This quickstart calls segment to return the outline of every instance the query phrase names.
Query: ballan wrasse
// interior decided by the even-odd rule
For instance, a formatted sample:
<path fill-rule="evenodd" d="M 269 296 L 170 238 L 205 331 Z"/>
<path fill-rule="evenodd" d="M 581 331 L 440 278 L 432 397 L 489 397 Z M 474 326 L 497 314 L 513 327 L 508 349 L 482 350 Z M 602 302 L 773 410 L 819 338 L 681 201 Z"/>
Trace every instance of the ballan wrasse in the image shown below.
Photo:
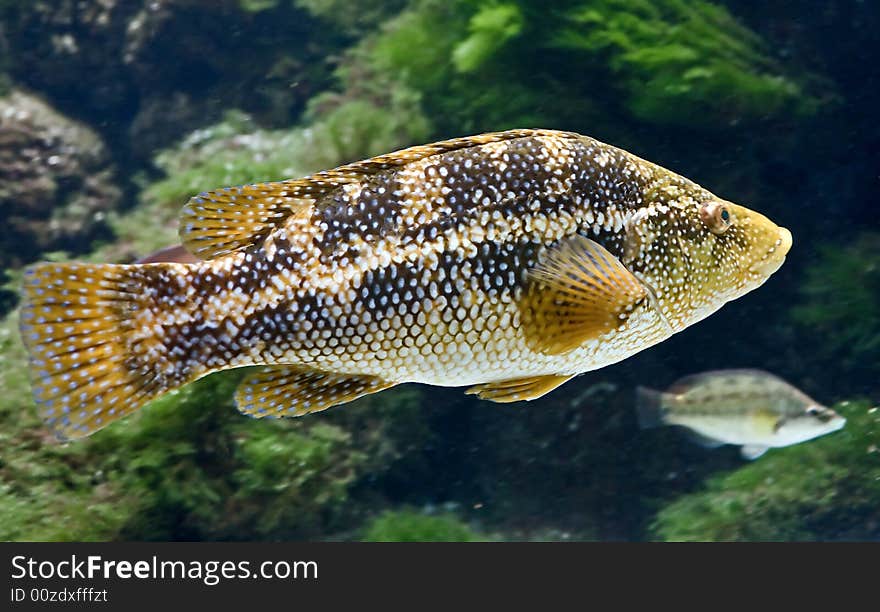
<path fill-rule="evenodd" d="M 20 330 L 28 348 L 37 409 L 60 438 L 76 438 L 90 434 L 166 392 L 219 370 L 254 365 L 266 366 L 248 375 L 236 393 L 238 410 L 255 417 L 304 415 L 406 382 L 449 386 L 470 385 L 468 392 L 498 402 L 536 399 L 580 373 L 615 363 L 665 339 L 762 284 L 783 263 L 792 235 L 760 214 L 721 199 L 683 177 L 619 149 L 575 133 L 524 129 L 460 138 L 411 148 L 293 180 L 218 189 L 192 198 L 181 214 L 180 238 L 199 263 L 162 262 L 137 265 L 37 264 L 27 271 Z"/>
<path fill-rule="evenodd" d="M 664 392 L 639 387 L 637 391 L 637 408 L 641 427 L 669 425 L 686 427 L 694 441 L 709 448 L 729 444 L 740 445 L 742 457 L 749 459 L 760 457 L 770 448 L 782 447 L 803 442 L 841 429 L 847 421 L 831 408 L 825 407 L 785 381 L 765 371 L 744 369 L 703 372 L 680 379 Z"/>

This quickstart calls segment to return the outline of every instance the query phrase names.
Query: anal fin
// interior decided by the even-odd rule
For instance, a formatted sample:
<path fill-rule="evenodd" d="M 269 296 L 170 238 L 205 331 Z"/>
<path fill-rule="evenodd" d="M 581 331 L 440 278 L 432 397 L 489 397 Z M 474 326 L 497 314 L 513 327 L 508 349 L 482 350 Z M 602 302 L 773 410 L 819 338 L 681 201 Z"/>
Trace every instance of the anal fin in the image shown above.
<path fill-rule="evenodd" d="M 269 366 L 249 375 L 238 388 L 235 395 L 236 406 L 240 412 L 256 418 L 271 417 L 293 417 L 324 410 L 332 406 L 345 403 L 367 394 L 374 393 L 396 385 L 374 376 L 342 374 L 333 373 L 300 366 Z"/>
<path fill-rule="evenodd" d="M 471 395 L 476 395 L 481 399 L 502 403 L 534 400 L 550 392 L 570 379 L 573 375 L 545 375 L 541 376 L 520 378 L 476 385 L 469 388 L 465 393 Z"/>

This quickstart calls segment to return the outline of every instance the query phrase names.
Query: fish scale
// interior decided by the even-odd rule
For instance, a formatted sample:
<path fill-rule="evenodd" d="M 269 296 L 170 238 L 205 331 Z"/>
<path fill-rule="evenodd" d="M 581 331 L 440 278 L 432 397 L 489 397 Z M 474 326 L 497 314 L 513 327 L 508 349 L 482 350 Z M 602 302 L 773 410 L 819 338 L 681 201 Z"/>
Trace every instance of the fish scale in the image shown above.
<path fill-rule="evenodd" d="M 470 385 L 477 396 L 502 402 L 537 398 L 580 373 L 614 363 L 659 342 L 761 284 L 782 263 L 791 235 L 759 214 L 720 199 L 689 180 L 620 149 L 574 133 L 545 130 L 515 130 L 450 140 L 400 151 L 298 179 L 221 189 L 196 195 L 183 210 L 180 233 L 185 246 L 204 261 L 193 263 L 158 262 L 129 266 L 42 263 L 30 270 L 21 330 L 34 356 L 55 336 L 50 324 L 76 326 L 83 309 L 102 326 L 82 333 L 112 333 L 114 339 L 97 365 L 109 378 L 89 387 L 89 397 L 124 408 L 77 419 L 75 393 L 49 392 L 55 386 L 37 385 L 34 390 L 50 425 L 63 437 L 83 437 L 162 393 L 218 370 L 249 365 L 266 366 L 245 380 L 237 399 L 241 411 L 254 416 L 302 415 L 407 381 L 449 386 Z M 68 370 L 86 366 L 61 355 L 32 361 L 32 370 L 51 385 L 53 360 Z M 96 277 L 113 295 L 92 292 L 84 277 Z M 40 322 L 33 314 L 48 304 L 53 320 Z M 734 222 L 723 224 L 716 218 L 722 208 Z"/>

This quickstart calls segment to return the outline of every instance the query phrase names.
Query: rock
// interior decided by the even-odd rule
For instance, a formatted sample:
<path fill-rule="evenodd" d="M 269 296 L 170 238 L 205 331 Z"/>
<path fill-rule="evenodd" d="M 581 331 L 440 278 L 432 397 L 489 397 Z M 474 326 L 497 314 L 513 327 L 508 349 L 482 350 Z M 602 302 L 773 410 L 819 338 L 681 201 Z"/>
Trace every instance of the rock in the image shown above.
<path fill-rule="evenodd" d="M 306 99 L 329 82 L 332 68 L 326 47 L 331 39 L 309 14 L 285 2 L 272 11 L 248 12 L 235 0 L 94 0 L 90 3 L 73 0 L 37 0 L 11 4 L 4 15 L 10 57 L 9 70 L 13 79 L 45 95 L 62 110 L 96 127 L 120 156 L 131 156 L 135 162 L 147 162 L 156 151 L 177 141 L 181 134 L 218 121 L 226 108 L 242 108 L 267 125 L 287 125 L 303 110 Z"/>
<path fill-rule="evenodd" d="M 11 69 L 13 76 L 31 88 L 46 93 L 51 98 L 60 98 L 71 106 L 81 105 L 100 113 L 116 113 L 130 102 L 135 87 L 131 77 L 122 73 L 121 54 L 114 51 L 123 47 L 127 35 L 126 25 L 136 13 L 140 3 L 111 0 L 95 0 L 91 2 L 80 2 L 73 0 L 61 0 L 53 1 L 37 0 L 33 2 L 18 2 L 5 9 L 6 31 L 11 57 Z"/>
<path fill-rule="evenodd" d="M 51 250 L 67 250 L 75 253 L 88 251 L 93 239 L 107 232 L 104 220 L 106 212 L 119 206 L 123 195 L 115 183 L 115 171 L 104 144 L 94 131 L 62 115 L 38 98 L 15 89 L 8 95 L 0 98 L 0 225 L 5 229 L 0 236 L 0 268 L 15 267 L 36 259 L 40 253 Z"/>

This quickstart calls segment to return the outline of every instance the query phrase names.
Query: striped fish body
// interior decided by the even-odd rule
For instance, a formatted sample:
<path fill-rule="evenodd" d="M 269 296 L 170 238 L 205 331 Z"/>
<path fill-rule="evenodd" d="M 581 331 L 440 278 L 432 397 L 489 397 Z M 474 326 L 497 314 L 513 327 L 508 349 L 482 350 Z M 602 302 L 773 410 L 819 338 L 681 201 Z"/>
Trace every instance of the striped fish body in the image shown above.
<path fill-rule="evenodd" d="M 305 414 L 404 382 L 473 386 L 469 392 L 500 402 L 537 398 L 577 374 L 617 362 L 666 338 L 762 283 L 783 261 L 791 236 L 761 215 L 722 200 L 684 178 L 619 149 L 577 134 L 537 130 L 517 130 L 441 142 L 398 152 L 295 180 L 222 189 L 194 197 L 184 210 L 180 229 L 185 246 L 204 261 L 194 264 L 158 263 L 130 266 L 43 263 L 30 270 L 21 332 L 31 351 L 37 401 L 48 422 L 64 437 L 84 436 L 164 392 L 217 370 L 249 365 L 269 366 L 245 379 L 236 397 L 240 410 L 253 416 Z"/>

